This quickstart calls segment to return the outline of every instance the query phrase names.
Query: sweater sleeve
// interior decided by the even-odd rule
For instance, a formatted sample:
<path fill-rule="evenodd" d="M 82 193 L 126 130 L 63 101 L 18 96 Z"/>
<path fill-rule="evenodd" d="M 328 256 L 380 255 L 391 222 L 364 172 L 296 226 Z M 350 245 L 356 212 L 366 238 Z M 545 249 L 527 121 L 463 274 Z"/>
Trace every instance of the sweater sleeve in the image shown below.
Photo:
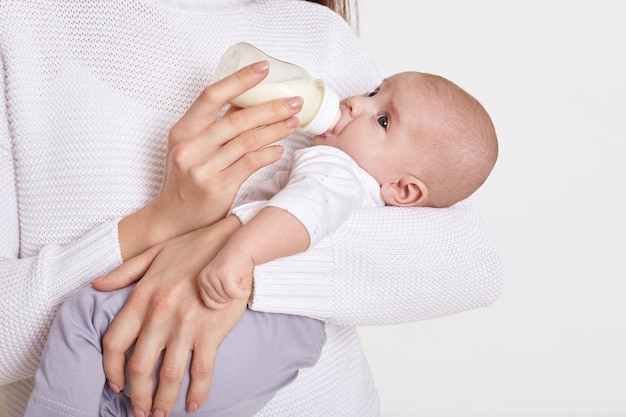
<path fill-rule="evenodd" d="M 117 221 L 111 220 L 94 229 L 75 241 L 64 246 L 52 245 L 43 247 L 35 257 L 22 257 L 20 253 L 20 223 L 17 199 L 18 187 L 15 174 L 15 163 L 12 150 L 10 130 L 7 120 L 6 88 L 0 88 L 0 237 L 0 294 L 2 298 L 0 305 L 0 316 L 3 320 L 0 329 L 0 386 L 33 376 L 39 361 L 40 351 L 44 344 L 48 330 L 60 304 L 73 290 L 87 283 L 89 279 L 110 270 L 121 262 L 117 234 Z"/>
<path fill-rule="evenodd" d="M 386 207 L 359 210 L 337 231 L 306 252 L 256 267 L 254 293 L 251 308 L 261 311 L 306 315 L 341 325 L 385 325 L 434 318 L 488 305 L 496 300 L 502 289 L 502 268 L 500 255 L 490 234 L 470 201 L 465 201 L 447 209 Z"/>
<path fill-rule="evenodd" d="M 58 309 L 62 303 L 72 291 L 87 284 L 92 278 L 110 271 L 121 262 L 117 240 L 117 222 L 107 222 L 66 246 L 49 245 L 43 248 L 37 256 L 25 258 L 6 257 L 6 251 L 18 237 L 14 235 L 2 240 L 1 247 L 3 256 L 0 260 L 0 293 L 3 299 L 0 305 L 0 314 L 2 321 L 0 328 L 0 385 L 6 384 L 33 376 L 38 365 L 39 357 L 50 327 Z M 4 196 L 4 187 L 0 195 Z"/>

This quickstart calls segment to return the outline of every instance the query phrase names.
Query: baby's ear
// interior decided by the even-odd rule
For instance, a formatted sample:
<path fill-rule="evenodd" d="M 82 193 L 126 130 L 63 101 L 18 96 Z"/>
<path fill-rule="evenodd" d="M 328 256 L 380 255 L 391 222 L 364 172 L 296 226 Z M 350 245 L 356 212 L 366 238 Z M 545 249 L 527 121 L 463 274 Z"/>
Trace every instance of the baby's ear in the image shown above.
<path fill-rule="evenodd" d="M 388 205 L 404 207 L 407 206 L 422 206 L 426 205 L 428 190 L 425 183 L 415 176 L 410 175 L 406 175 L 397 182 L 392 183 L 388 183 L 381 185 L 381 196 L 384 202 Z"/>

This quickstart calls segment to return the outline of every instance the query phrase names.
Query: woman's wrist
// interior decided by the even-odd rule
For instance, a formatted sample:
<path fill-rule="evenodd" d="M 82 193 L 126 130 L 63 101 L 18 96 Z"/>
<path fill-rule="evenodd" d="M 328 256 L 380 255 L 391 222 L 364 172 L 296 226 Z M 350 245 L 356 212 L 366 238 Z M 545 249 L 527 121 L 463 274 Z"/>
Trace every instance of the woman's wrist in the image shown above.
<path fill-rule="evenodd" d="M 157 244 L 162 242 L 168 238 L 163 230 L 163 226 L 160 222 L 155 220 L 157 218 L 152 209 L 150 203 L 135 212 L 121 219 L 118 224 L 118 235 L 121 257 L 125 261 L 143 252 L 149 248 Z"/>

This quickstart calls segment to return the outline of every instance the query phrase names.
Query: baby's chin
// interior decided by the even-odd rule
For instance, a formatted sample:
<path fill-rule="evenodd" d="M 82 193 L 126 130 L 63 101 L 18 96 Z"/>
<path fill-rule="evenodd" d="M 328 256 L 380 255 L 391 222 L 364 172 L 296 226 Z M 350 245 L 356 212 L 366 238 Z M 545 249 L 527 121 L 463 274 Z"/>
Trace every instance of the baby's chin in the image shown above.
<path fill-rule="evenodd" d="M 320 135 L 317 135 L 313 137 L 312 142 L 313 145 L 320 145 L 324 144 L 325 139 L 324 137 Z"/>

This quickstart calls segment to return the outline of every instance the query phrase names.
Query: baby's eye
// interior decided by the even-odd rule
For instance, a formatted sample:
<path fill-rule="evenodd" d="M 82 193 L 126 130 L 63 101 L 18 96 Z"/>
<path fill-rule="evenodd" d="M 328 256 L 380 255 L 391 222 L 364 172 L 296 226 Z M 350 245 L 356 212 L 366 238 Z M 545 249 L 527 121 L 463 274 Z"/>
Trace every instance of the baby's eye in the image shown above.
<path fill-rule="evenodd" d="M 379 88 L 376 88 L 376 89 L 368 94 L 368 97 L 372 97 L 376 95 L 379 91 Z"/>
<path fill-rule="evenodd" d="M 388 116 L 386 115 L 380 115 L 379 117 L 378 115 L 377 122 L 385 129 L 387 129 L 389 123 Z"/>

